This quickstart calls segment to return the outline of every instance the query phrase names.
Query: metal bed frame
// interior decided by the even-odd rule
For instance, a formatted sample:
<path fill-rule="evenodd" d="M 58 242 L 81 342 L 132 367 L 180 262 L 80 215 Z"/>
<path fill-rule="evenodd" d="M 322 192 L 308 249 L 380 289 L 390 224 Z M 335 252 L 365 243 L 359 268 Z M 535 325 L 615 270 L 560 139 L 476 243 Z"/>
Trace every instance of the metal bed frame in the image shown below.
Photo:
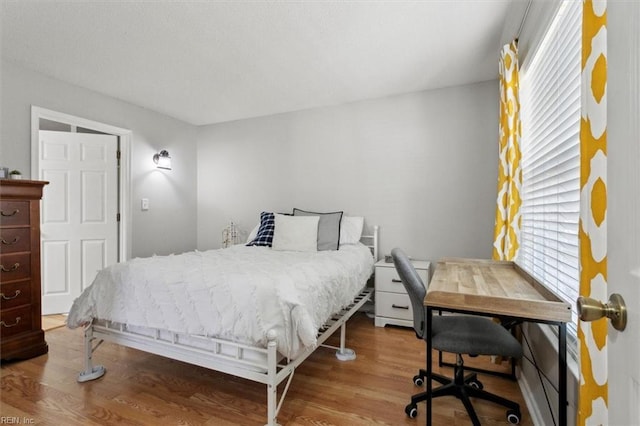
<path fill-rule="evenodd" d="M 93 354 L 104 341 L 110 342 L 203 367 L 254 381 L 267 385 L 267 426 L 276 426 L 278 413 L 281 407 L 297 367 L 312 354 L 317 347 L 328 347 L 336 350 L 336 357 L 343 361 L 356 359 L 355 351 L 345 347 L 347 320 L 373 297 L 373 289 L 367 287 L 365 283 L 363 288 L 350 304 L 332 317 L 320 328 L 316 347 L 306 349 L 293 360 L 284 359 L 277 351 L 276 339 L 277 335 L 273 329 L 268 331 L 266 348 L 210 337 L 189 335 L 189 342 L 182 341 L 182 335 L 162 330 L 153 330 L 152 335 L 140 333 L 124 324 L 107 321 L 94 321 L 84 328 L 84 370 L 77 376 L 78 383 L 97 379 L 105 374 L 106 370 L 103 365 L 94 365 L 92 360 Z M 362 235 L 362 240 L 369 241 L 367 245 L 372 251 L 374 261 L 378 259 L 378 240 L 379 226 L 373 226 L 373 235 Z M 325 341 L 340 327 L 340 347 L 324 345 Z M 286 378 L 287 382 L 278 402 L 277 388 Z M 194 341 L 202 343 L 196 345 Z"/>

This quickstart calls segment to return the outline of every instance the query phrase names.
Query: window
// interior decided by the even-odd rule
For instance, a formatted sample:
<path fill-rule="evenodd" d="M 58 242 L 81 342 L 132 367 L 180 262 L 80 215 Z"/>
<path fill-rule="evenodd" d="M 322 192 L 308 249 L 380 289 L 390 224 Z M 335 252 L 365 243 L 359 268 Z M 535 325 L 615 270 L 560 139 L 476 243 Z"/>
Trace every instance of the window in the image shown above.
<path fill-rule="evenodd" d="M 580 207 L 580 142 L 579 138 L 580 124 L 581 44 L 582 2 L 564 2 L 536 52 L 521 75 L 520 93 L 522 130 L 522 213 L 521 244 L 516 263 L 573 307 L 573 322 L 568 324 L 568 335 L 576 337 L 577 317 L 575 303 L 579 290 L 579 252 L 578 231 Z"/>

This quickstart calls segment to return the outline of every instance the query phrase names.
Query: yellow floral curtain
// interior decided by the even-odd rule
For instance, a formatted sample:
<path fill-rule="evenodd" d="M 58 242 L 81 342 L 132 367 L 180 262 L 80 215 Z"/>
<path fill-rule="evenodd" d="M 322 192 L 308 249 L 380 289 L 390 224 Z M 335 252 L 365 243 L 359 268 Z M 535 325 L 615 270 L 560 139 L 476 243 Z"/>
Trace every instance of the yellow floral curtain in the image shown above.
<path fill-rule="evenodd" d="M 607 53 L 606 0 L 584 0 L 583 5 L 582 30 L 581 97 L 580 152 L 580 214 L 579 233 L 580 267 L 580 295 L 607 301 L 607 233 L 606 222 L 607 200 L 607 94 Z M 608 424 L 607 327 L 607 319 L 591 322 L 579 322 L 578 330 L 580 350 L 580 381 L 577 425 L 596 424 Z"/>
<path fill-rule="evenodd" d="M 503 47 L 500 57 L 499 66 L 500 99 L 499 136 L 499 158 L 498 189 L 493 250 L 493 260 L 514 260 L 519 247 L 519 237 L 521 222 L 521 216 L 520 212 L 521 202 L 520 194 L 522 182 L 520 141 L 521 135 L 518 64 L 517 40 Z"/>

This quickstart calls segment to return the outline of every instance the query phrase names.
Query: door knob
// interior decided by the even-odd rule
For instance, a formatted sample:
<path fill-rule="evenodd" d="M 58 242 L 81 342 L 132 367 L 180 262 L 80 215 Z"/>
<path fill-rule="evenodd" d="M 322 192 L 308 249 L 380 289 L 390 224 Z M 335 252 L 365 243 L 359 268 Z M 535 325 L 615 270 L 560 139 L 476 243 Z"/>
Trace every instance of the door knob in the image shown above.
<path fill-rule="evenodd" d="M 603 303 L 597 300 L 588 297 L 580 296 L 577 300 L 577 306 L 579 317 L 582 321 L 593 321 L 605 317 L 609 318 L 614 328 L 622 332 L 625 329 L 627 321 L 627 314 L 626 305 L 621 295 L 614 293 L 610 296 L 608 303 Z"/>

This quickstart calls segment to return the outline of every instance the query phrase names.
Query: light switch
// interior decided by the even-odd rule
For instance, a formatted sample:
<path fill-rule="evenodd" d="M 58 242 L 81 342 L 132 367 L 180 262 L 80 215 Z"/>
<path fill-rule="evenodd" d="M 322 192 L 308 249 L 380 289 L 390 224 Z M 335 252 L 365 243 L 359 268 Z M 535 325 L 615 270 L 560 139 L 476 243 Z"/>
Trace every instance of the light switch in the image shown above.
<path fill-rule="evenodd" d="M 145 198 L 141 199 L 141 209 L 142 211 L 146 211 L 149 210 L 149 199 Z"/>

